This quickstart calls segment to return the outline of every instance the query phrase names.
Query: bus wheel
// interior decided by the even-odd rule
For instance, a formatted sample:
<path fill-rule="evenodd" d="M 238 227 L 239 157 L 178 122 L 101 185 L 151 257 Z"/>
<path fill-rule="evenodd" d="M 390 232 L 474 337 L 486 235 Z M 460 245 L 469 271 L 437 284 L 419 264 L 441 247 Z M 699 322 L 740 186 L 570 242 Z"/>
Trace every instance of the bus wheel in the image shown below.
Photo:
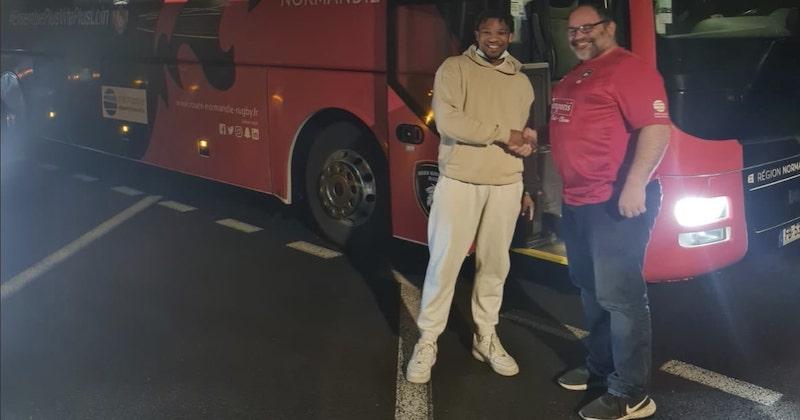
<path fill-rule="evenodd" d="M 322 129 L 309 153 L 305 174 L 305 194 L 310 215 L 322 234 L 338 245 L 344 247 L 356 246 L 373 241 L 388 233 L 388 186 L 385 159 L 377 144 L 365 131 L 350 123 L 344 122 L 336 122 Z"/>

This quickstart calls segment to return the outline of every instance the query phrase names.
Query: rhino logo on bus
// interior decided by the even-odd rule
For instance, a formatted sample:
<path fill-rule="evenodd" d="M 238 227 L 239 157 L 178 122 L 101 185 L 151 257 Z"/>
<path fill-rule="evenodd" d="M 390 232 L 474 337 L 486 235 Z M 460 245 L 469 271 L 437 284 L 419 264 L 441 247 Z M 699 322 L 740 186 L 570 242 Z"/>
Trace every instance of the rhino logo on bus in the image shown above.
<path fill-rule="evenodd" d="M 433 193 L 439 177 L 439 171 L 437 163 L 426 162 L 417 164 L 415 171 L 415 193 L 419 205 L 426 215 L 429 215 L 431 207 L 433 203 Z"/>

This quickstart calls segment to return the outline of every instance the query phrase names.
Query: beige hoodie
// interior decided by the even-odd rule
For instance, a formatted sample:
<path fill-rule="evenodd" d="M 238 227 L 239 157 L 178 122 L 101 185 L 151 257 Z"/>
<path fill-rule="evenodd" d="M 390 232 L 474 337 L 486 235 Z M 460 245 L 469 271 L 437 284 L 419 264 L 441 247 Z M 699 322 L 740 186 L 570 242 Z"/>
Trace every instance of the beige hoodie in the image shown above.
<path fill-rule="evenodd" d="M 477 47 L 473 45 L 461 55 L 448 58 L 437 71 L 434 84 L 433 107 L 436 125 L 441 137 L 439 149 L 439 168 L 441 173 L 447 177 L 469 183 L 487 185 L 505 185 L 520 181 L 523 168 L 522 160 L 506 151 L 498 143 L 507 144 L 511 129 L 522 130 L 527 122 L 534 97 L 533 90 L 528 78 L 519 71 L 522 63 L 508 55 L 501 64 L 495 67 L 476 54 Z"/>

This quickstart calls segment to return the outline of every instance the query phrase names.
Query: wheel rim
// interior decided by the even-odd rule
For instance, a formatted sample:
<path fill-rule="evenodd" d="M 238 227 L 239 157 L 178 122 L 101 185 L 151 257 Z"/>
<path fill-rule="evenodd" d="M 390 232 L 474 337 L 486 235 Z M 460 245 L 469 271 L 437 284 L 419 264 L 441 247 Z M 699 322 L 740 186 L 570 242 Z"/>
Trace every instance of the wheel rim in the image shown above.
<path fill-rule="evenodd" d="M 372 169 L 366 160 L 359 154 L 351 150 L 339 150 L 331 154 L 325 162 L 318 180 L 318 193 L 321 205 L 327 215 L 340 222 L 350 226 L 362 224 L 369 219 L 375 207 L 376 196 L 376 182 Z"/>

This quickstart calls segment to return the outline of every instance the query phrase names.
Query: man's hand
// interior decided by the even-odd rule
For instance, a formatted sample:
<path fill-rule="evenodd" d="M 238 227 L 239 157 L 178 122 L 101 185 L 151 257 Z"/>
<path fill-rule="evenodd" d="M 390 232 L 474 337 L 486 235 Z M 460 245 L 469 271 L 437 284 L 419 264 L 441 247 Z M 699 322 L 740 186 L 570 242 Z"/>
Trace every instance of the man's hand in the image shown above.
<path fill-rule="evenodd" d="M 507 144 L 510 149 L 514 150 L 514 148 L 518 148 L 526 144 L 530 144 L 523 138 L 523 132 L 519 130 L 512 130 Z"/>
<path fill-rule="evenodd" d="M 528 144 L 524 144 L 524 145 L 518 147 L 512 146 L 508 146 L 509 151 L 513 152 L 512 153 L 521 157 L 527 157 L 531 154 L 532 154 L 534 150 L 532 146 Z"/>
<path fill-rule="evenodd" d="M 523 130 L 522 135 L 523 139 L 529 144 L 531 145 L 533 151 L 536 151 L 538 144 L 538 135 L 537 131 L 529 127 L 527 127 Z"/>
<path fill-rule="evenodd" d="M 619 211 L 621 215 L 627 218 L 633 218 L 645 213 L 646 209 L 645 203 L 646 195 L 645 185 L 640 185 L 628 182 L 627 181 L 621 192 L 619 200 Z"/>
<path fill-rule="evenodd" d="M 521 209 L 521 217 L 526 216 L 527 214 L 528 220 L 532 221 L 534 214 L 535 204 L 530 194 L 526 193 L 522 196 Z"/>
<path fill-rule="evenodd" d="M 523 131 L 515 130 L 511 130 L 511 134 L 507 146 L 508 150 L 517 155 L 522 157 L 526 157 L 535 152 L 538 138 L 536 131 L 527 127 Z"/>

